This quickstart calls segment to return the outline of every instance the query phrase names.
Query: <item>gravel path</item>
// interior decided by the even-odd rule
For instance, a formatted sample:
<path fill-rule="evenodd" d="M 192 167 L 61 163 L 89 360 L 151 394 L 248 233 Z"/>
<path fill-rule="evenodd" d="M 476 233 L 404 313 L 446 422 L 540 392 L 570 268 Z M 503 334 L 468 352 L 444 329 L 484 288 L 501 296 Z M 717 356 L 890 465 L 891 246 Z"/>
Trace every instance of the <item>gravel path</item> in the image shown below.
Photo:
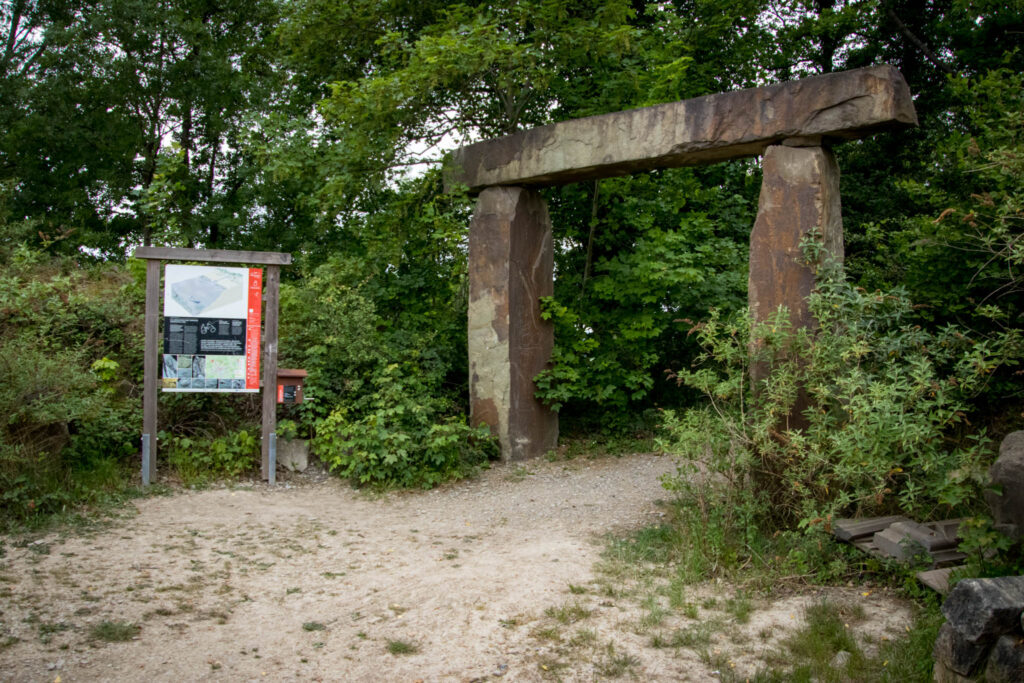
<path fill-rule="evenodd" d="M 658 477 L 675 469 L 669 457 L 637 455 L 627 457 L 496 466 L 475 479 L 430 491 L 369 496 L 331 478 L 303 486 L 202 491 L 140 500 L 137 515 L 91 535 L 66 538 L 50 536 L 23 547 L 5 537 L 0 566 L 0 680 L 6 681 L 385 680 L 533 680 L 545 675 L 530 626 L 542 619 L 545 608 L 566 602 L 569 586 L 590 582 L 603 533 L 649 524 L 659 516 L 655 501 L 666 496 Z M 111 642 L 97 637 L 96 628 L 105 622 L 140 626 L 131 641 Z M 405 645 L 415 652 L 394 654 Z"/>

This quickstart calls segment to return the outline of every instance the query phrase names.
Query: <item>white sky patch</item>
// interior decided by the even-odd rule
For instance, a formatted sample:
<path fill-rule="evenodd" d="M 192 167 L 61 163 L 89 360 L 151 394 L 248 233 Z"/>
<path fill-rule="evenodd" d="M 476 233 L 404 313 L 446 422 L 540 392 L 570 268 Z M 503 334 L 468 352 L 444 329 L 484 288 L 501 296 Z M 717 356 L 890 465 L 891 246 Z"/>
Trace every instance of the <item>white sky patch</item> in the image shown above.
<path fill-rule="evenodd" d="M 448 131 L 439 140 L 431 140 L 423 139 L 414 141 L 406 147 L 401 156 L 403 160 L 401 166 L 396 166 L 393 170 L 394 182 L 418 178 L 442 161 L 445 155 L 471 142 L 475 136 L 458 134 L 452 131 Z"/>

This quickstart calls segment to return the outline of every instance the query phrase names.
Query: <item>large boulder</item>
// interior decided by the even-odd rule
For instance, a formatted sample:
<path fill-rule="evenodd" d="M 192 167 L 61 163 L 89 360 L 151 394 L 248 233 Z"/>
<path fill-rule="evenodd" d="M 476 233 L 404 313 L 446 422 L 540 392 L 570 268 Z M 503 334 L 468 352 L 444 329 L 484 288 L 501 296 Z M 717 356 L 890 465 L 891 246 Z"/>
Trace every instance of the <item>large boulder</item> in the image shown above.
<path fill-rule="evenodd" d="M 967 641 L 947 622 L 941 627 L 933 649 L 933 656 L 936 662 L 949 672 L 960 676 L 969 677 L 975 675 L 985 664 L 989 651 L 988 644 L 978 644 Z M 956 680 L 956 676 L 946 676 L 952 680 Z"/>
<path fill-rule="evenodd" d="M 288 472 L 303 472 L 308 468 L 309 452 L 309 446 L 308 441 L 300 439 L 278 439 L 277 444 L 277 465 Z"/>
<path fill-rule="evenodd" d="M 998 639 L 992 649 L 985 672 L 985 680 L 990 683 L 1016 683 L 1024 680 L 1024 640 L 1018 635 L 1004 635 Z"/>
<path fill-rule="evenodd" d="M 1006 577 L 961 580 L 954 588 L 942 606 L 942 610 L 949 624 L 963 641 L 974 644 L 990 644 L 1001 635 L 1008 634 L 1017 636 L 1024 635 L 1021 631 L 1021 616 L 1024 611 L 1024 576 L 1008 576 Z"/>

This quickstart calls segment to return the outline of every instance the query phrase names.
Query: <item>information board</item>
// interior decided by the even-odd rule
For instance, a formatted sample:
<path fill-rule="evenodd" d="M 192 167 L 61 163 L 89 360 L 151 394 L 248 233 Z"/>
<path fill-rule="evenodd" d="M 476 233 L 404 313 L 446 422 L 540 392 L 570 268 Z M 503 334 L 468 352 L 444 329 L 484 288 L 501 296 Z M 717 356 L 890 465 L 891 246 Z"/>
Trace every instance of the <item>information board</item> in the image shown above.
<path fill-rule="evenodd" d="M 164 338 L 162 360 L 161 383 L 164 392 L 259 392 L 262 269 L 212 266 L 166 265 L 164 282 Z"/>

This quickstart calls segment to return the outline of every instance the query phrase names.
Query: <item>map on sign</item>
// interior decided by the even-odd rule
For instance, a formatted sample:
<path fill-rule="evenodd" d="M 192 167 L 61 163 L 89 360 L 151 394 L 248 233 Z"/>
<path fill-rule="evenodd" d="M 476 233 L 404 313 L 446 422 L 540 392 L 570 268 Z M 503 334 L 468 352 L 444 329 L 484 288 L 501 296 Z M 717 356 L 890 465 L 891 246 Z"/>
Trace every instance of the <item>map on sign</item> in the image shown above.
<path fill-rule="evenodd" d="M 262 269 L 207 266 L 169 265 L 165 268 L 164 289 L 164 342 L 161 377 L 163 390 L 173 392 L 259 392 L 259 353 L 262 277 Z"/>
<path fill-rule="evenodd" d="M 225 317 L 235 319 L 246 319 L 247 300 L 246 296 L 249 271 L 259 269 L 200 266 L 167 265 L 165 272 L 165 292 L 164 315 L 168 317 L 182 317 L 199 316 L 207 318 Z"/>

